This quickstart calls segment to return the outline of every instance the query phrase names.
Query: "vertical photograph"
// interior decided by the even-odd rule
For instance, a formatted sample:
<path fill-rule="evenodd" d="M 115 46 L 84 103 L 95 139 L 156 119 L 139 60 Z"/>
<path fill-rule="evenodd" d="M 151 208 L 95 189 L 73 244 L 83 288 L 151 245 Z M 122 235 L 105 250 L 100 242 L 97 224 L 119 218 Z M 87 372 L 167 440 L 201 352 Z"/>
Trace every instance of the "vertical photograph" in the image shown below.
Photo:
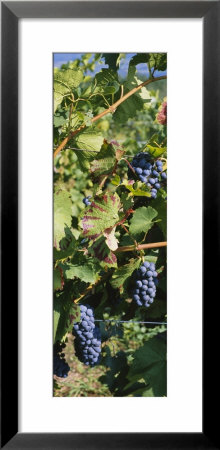
<path fill-rule="evenodd" d="M 167 238 L 166 234 L 167 218 L 167 53 L 53 53 L 53 60 L 53 340 L 51 344 L 53 356 L 53 396 L 58 397 L 167 397 Z"/>

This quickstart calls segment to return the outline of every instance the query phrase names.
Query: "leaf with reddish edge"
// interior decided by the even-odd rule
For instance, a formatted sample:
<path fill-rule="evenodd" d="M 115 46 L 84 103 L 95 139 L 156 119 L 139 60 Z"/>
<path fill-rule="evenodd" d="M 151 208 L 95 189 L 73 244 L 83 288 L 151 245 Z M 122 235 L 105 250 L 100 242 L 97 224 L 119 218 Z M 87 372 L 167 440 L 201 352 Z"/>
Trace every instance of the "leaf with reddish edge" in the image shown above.
<path fill-rule="evenodd" d="M 64 283 L 63 272 L 61 268 L 60 267 L 56 267 L 58 268 L 55 268 L 53 274 L 53 278 L 54 290 L 59 290 L 63 289 Z"/>
<path fill-rule="evenodd" d="M 115 251 L 118 247 L 118 240 L 115 236 L 115 227 L 113 228 L 106 229 L 104 233 L 103 233 L 106 238 L 106 245 L 113 251 Z"/>
<path fill-rule="evenodd" d="M 70 327 L 71 325 L 72 324 L 78 322 L 81 320 L 80 306 L 75 304 L 76 303 L 74 303 L 71 308 L 70 315 L 69 313 L 69 317 Z"/>
<path fill-rule="evenodd" d="M 97 258 L 102 266 L 103 267 L 117 267 L 117 259 L 115 255 L 109 248 L 106 244 L 105 238 L 102 235 L 97 241 L 93 243 L 93 245 L 89 248 L 89 252 L 96 258 Z"/>
<path fill-rule="evenodd" d="M 120 208 L 120 199 L 118 195 L 114 193 L 107 192 L 99 196 L 97 196 L 86 211 L 84 215 L 81 220 L 81 224 L 83 229 L 83 236 L 95 240 L 107 230 L 115 226 L 119 220 L 118 212 Z"/>

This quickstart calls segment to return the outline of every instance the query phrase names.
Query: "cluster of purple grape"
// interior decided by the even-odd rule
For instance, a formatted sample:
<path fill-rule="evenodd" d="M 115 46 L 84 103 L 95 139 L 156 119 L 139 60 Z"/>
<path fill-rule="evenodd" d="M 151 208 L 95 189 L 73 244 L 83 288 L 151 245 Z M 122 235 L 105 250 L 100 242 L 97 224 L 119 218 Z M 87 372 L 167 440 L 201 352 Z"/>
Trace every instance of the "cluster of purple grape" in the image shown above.
<path fill-rule="evenodd" d="M 61 344 L 60 342 L 57 342 L 54 347 L 53 362 L 53 371 L 54 375 L 55 375 L 62 378 L 66 378 L 70 369 L 69 365 L 67 364 L 65 360 L 65 356 L 62 352 L 65 346 L 65 344 Z"/>
<path fill-rule="evenodd" d="M 90 206 L 91 204 L 90 200 L 88 200 L 92 197 L 91 196 L 87 196 L 89 197 L 85 197 L 83 200 L 83 204 L 84 202 L 85 206 Z"/>
<path fill-rule="evenodd" d="M 156 199 L 158 190 L 161 186 L 160 182 L 166 180 L 166 174 L 163 170 L 163 164 L 161 160 L 155 160 L 157 161 L 152 160 L 151 156 L 146 152 L 140 152 L 132 159 L 131 165 L 135 171 L 140 180 L 141 181 L 151 188 L 151 197 Z"/>
<path fill-rule="evenodd" d="M 151 262 L 145 261 L 140 267 L 139 269 L 135 271 L 134 276 L 135 287 L 132 293 L 132 297 L 138 306 L 142 306 L 149 307 L 153 302 L 156 295 L 156 287 L 158 283 L 157 277 L 158 275 L 155 269 L 155 264 Z"/>
<path fill-rule="evenodd" d="M 99 363 L 101 350 L 101 336 L 99 328 L 95 326 L 94 321 L 94 316 L 93 309 L 88 305 L 80 305 L 81 317 L 80 323 L 75 323 L 73 327 L 73 334 L 75 337 L 75 349 L 76 355 L 80 361 L 87 365 L 93 366 Z"/>

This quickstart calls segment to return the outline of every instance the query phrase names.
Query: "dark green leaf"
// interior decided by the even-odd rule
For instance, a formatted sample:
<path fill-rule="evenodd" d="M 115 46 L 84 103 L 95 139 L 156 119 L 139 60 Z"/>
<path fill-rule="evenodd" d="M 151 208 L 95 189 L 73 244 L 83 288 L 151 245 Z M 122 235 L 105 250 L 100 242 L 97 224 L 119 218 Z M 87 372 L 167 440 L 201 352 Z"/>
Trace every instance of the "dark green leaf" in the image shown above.
<path fill-rule="evenodd" d="M 117 61 L 120 54 L 118 53 L 103 53 L 102 55 L 105 60 L 105 63 L 108 64 L 110 69 L 117 70 L 118 65 Z"/>
<path fill-rule="evenodd" d="M 69 193 L 63 190 L 59 190 L 55 192 L 54 197 L 54 245 L 57 249 L 58 248 L 60 240 L 65 236 L 65 227 L 71 227 L 71 210 L 72 204 Z"/>
<path fill-rule="evenodd" d="M 61 269 L 57 268 L 55 268 L 53 274 L 53 280 L 54 290 L 61 290 L 63 288 L 63 284 L 62 273 Z"/>
<path fill-rule="evenodd" d="M 151 207 L 144 207 L 144 206 L 137 209 L 136 209 L 130 221 L 130 225 L 129 230 L 131 234 L 135 235 L 139 234 L 143 232 L 148 232 L 151 227 L 152 227 L 154 223 L 153 220 L 157 215 L 157 211 Z"/>
<path fill-rule="evenodd" d="M 150 383 L 150 388 L 152 388 L 154 395 L 158 397 L 166 396 L 167 375 L 166 368 L 166 342 L 156 336 L 148 341 L 139 349 L 133 354 L 134 360 L 132 365 L 130 368 L 128 376 L 131 380 L 139 378 L 144 378 L 147 383 Z"/>
<path fill-rule="evenodd" d="M 128 264 L 124 265 L 120 267 L 116 270 L 115 271 L 110 282 L 113 288 L 118 288 L 122 287 L 127 278 L 131 278 L 130 277 L 134 271 L 135 270 L 139 267 L 140 263 L 140 259 L 131 259 Z"/>

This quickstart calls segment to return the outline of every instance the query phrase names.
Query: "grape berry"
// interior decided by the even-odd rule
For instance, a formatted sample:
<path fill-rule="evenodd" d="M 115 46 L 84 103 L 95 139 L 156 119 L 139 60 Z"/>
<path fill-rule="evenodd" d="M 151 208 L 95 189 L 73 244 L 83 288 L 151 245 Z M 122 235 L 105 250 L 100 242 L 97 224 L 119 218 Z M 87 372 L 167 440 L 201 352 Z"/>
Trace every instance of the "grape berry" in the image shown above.
<path fill-rule="evenodd" d="M 153 161 L 149 153 L 145 152 L 141 152 L 134 156 L 131 165 L 135 171 L 136 175 L 138 176 L 141 181 L 151 188 L 151 197 L 156 199 L 158 190 L 162 185 L 159 183 L 166 180 L 166 174 L 163 170 L 163 164 L 161 160 Z"/>
<path fill-rule="evenodd" d="M 91 196 L 87 196 L 89 197 L 85 197 L 83 200 L 83 204 L 84 202 L 85 206 L 90 206 L 91 204 L 90 200 L 88 200 L 92 197 Z"/>
<path fill-rule="evenodd" d="M 156 295 L 156 286 L 158 283 L 157 277 L 158 275 L 155 269 L 155 264 L 151 262 L 145 261 L 140 267 L 139 269 L 135 271 L 134 275 L 134 279 L 135 287 L 132 293 L 132 297 L 138 306 L 142 306 L 149 307 L 153 302 Z"/>
<path fill-rule="evenodd" d="M 81 319 L 79 323 L 75 323 L 73 327 L 73 334 L 75 337 L 75 347 L 76 355 L 80 361 L 87 365 L 93 366 L 99 363 L 101 350 L 101 336 L 99 328 L 95 326 L 94 321 L 94 316 L 93 309 L 88 305 L 80 305 L 81 315 Z"/>

